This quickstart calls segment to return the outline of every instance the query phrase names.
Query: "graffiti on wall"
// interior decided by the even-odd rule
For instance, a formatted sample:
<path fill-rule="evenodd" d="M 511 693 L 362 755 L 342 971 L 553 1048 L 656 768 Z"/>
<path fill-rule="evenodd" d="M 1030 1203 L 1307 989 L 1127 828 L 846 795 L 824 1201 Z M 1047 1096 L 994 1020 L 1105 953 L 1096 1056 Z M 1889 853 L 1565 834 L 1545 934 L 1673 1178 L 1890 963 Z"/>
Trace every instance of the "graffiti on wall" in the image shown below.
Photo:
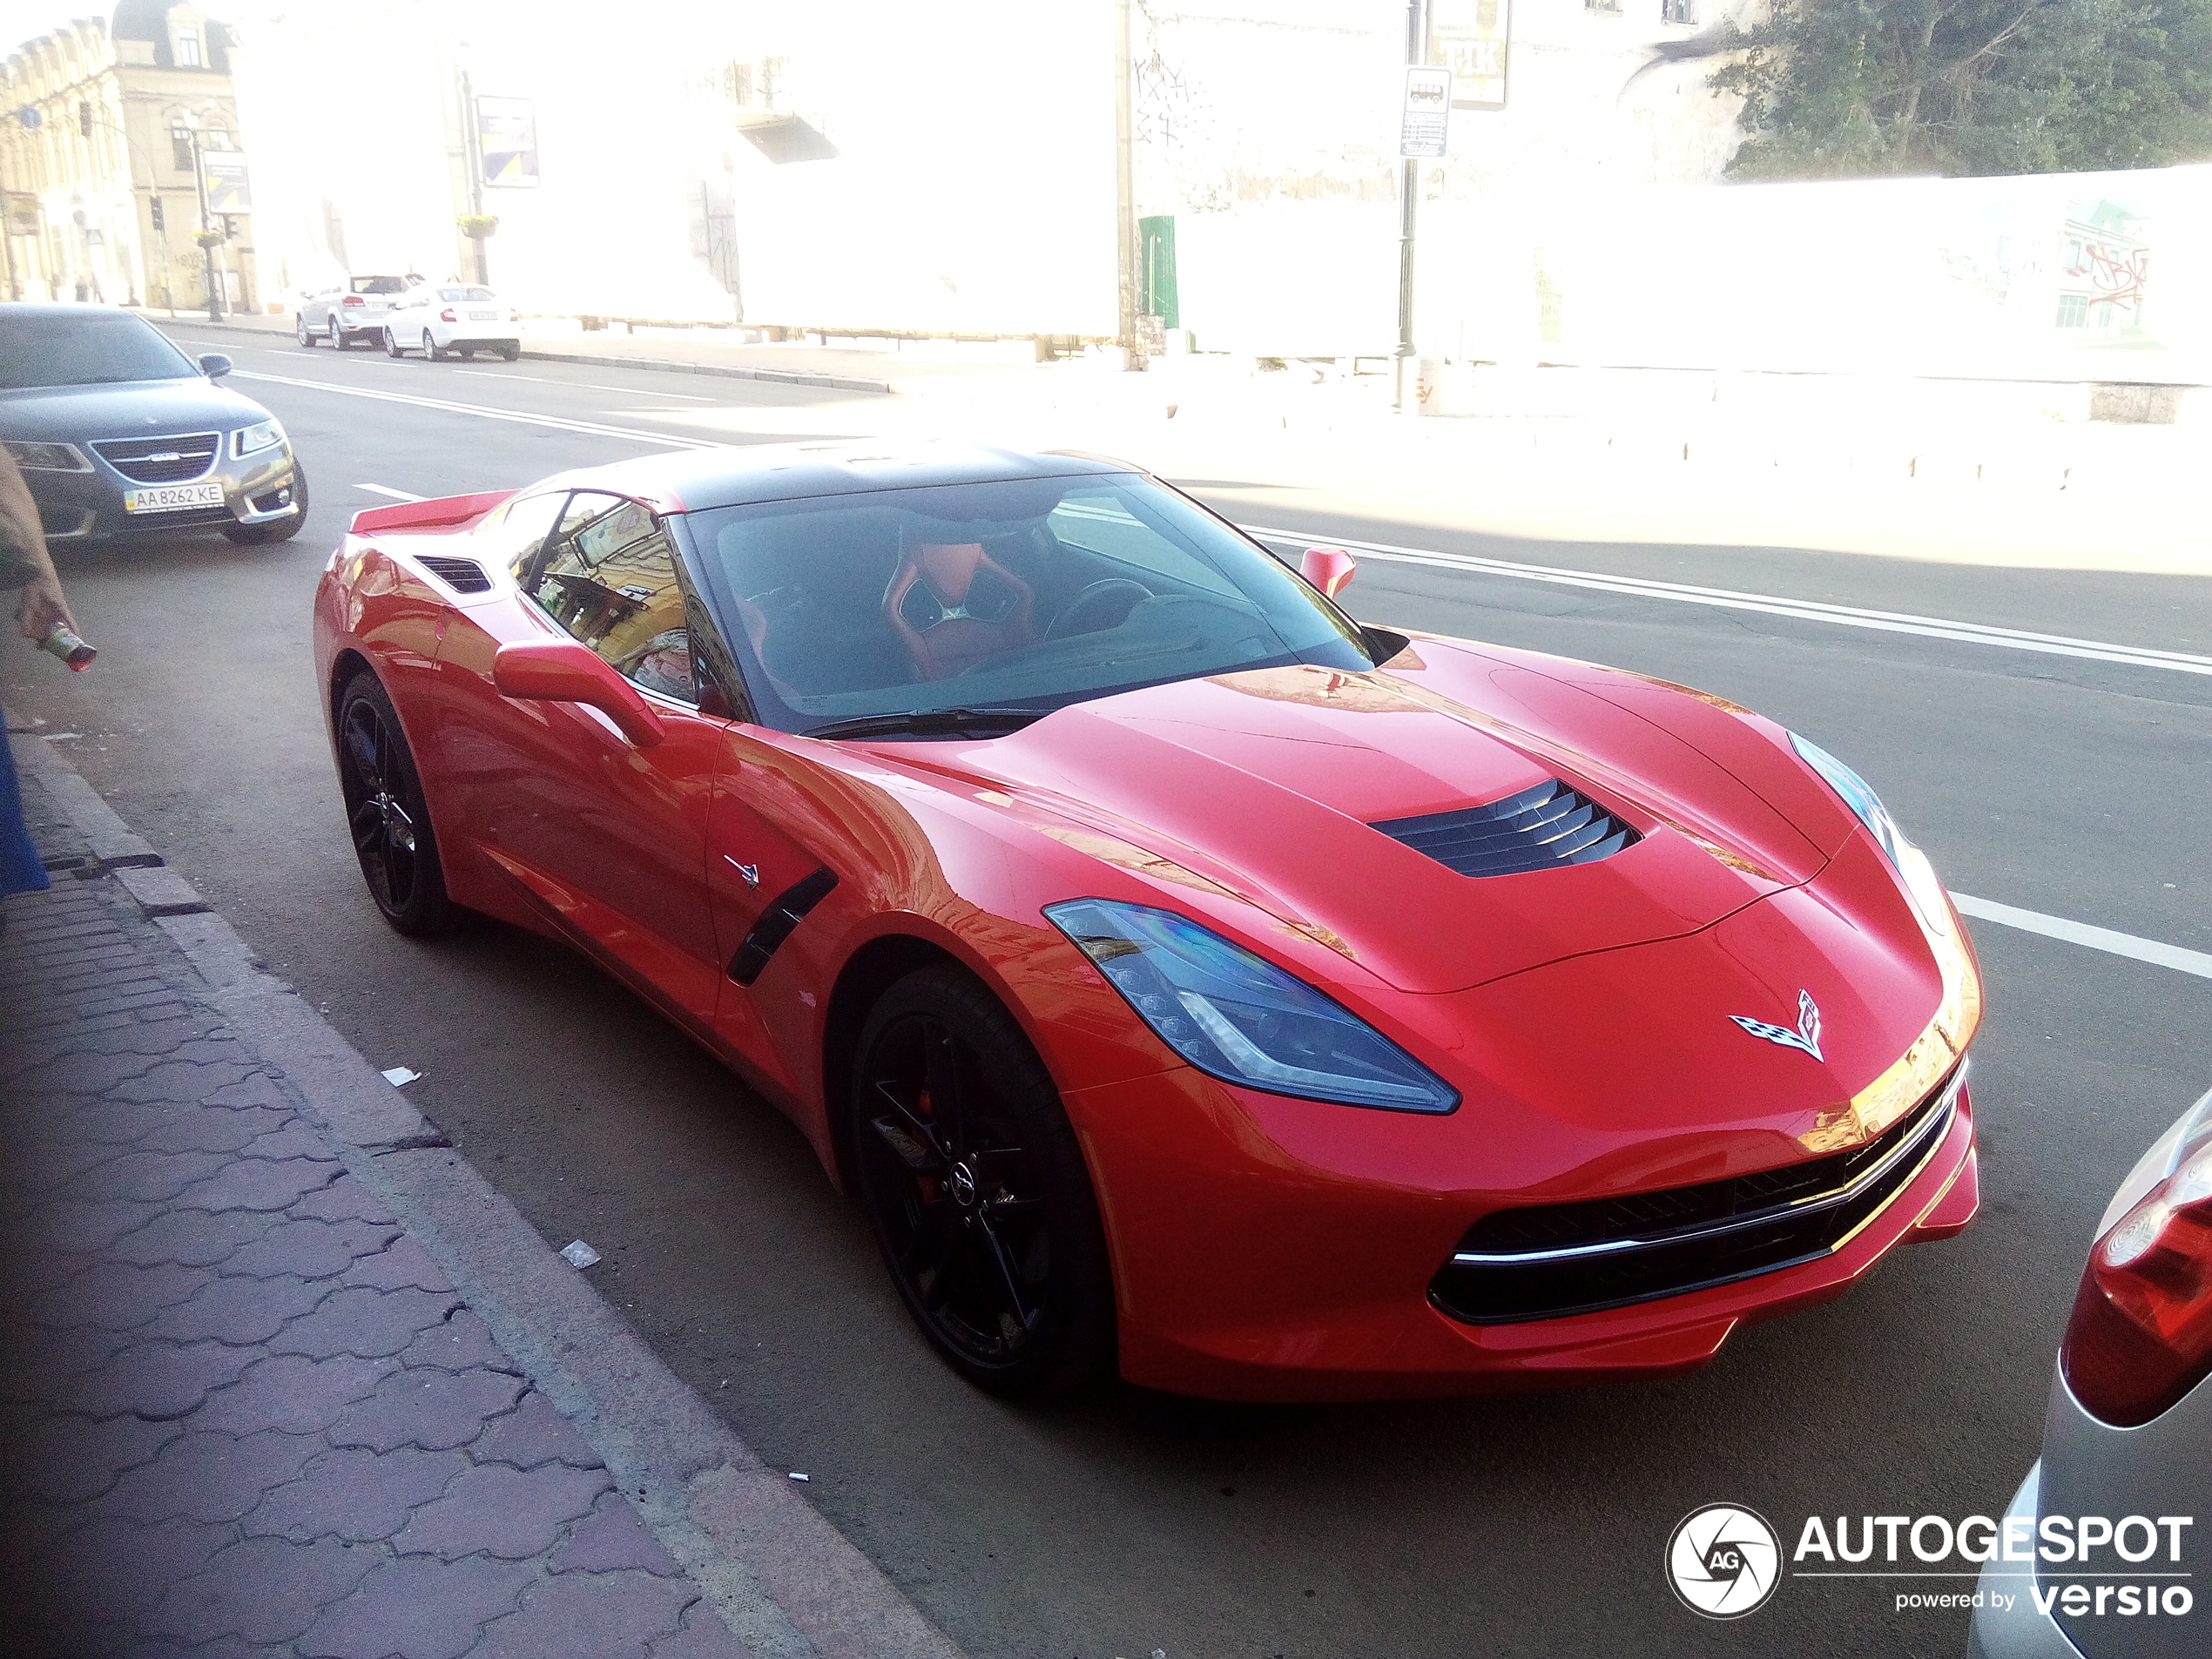
<path fill-rule="evenodd" d="M 2087 331 L 2096 335 L 2143 334 L 2151 255 L 2149 218 L 2138 204 L 2101 199 L 2071 204 L 2067 210 L 2059 266 L 2055 326 L 2062 331 Z"/>

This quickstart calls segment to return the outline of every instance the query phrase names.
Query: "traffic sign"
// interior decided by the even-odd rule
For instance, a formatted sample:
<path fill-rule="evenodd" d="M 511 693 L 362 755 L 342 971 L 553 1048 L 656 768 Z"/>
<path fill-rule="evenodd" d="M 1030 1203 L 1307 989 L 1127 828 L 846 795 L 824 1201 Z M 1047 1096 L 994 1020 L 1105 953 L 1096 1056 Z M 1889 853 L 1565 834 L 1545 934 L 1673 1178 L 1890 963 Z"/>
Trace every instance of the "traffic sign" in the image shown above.
<path fill-rule="evenodd" d="M 1407 67 L 1399 153 L 1404 158 L 1440 158 L 1447 154 L 1453 77 L 1451 70 L 1427 66 Z"/>

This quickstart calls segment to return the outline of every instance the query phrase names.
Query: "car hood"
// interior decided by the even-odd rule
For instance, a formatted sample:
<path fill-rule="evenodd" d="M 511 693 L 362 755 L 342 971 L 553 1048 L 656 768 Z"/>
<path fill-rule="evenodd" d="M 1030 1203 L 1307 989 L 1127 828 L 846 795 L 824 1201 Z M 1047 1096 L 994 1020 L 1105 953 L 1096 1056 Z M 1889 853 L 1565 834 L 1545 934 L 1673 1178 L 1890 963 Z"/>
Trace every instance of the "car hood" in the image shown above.
<path fill-rule="evenodd" d="M 1060 826 L 1031 826 L 1142 876 L 1148 860 L 1258 907 L 1404 992 L 1455 992 L 1573 955 L 1688 935 L 1818 872 L 1842 839 L 1833 814 L 1809 826 L 1770 802 L 1738 754 L 1724 763 L 1660 719 L 1530 665 L 1426 639 L 1385 670 L 1359 674 L 1297 665 L 1153 687 L 1071 705 L 1012 735 L 982 744 L 885 745 L 906 764 L 1004 792 L 1013 811 L 1050 812 Z M 1471 878 L 1372 827 L 1373 823 L 1484 805 L 1554 778 L 1574 786 L 1635 828 L 1641 840 L 1598 863 Z M 1656 694 L 1664 707 L 1730 718 L 1672 687 Z M 1624 693 L 1641 693 L 1652 685 L 1621 676 Z M 1776 745 L 1755 733 L 1752 756 Z"/>
<path fill-rule="evenodd" d="M 122 382 L 108 385 L 0 390 L 0 436 L 56 442 L 132 438 L 197 430 L 226 430 L 268 416 L 260 405 L 242 395 L 196 376 L 175 380 Z"/>

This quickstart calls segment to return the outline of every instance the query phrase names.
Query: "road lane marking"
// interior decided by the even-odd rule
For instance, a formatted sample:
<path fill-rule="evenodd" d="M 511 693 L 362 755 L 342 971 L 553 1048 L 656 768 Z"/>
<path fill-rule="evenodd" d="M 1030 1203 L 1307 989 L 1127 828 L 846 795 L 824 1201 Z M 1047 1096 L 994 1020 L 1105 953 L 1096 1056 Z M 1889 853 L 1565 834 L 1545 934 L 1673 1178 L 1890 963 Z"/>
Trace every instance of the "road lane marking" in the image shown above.
<path fill-rule="evenodd" d="M 408 492 L 391 487 L 375 483 L 363 482 L 356 484 L 357 489 L 387 496 L 405 502 L 415 502 L 426 500 L 430 498 Z"/>
<path fill-rule="evenodd" d="M 456 369 L 449 371 L 457 374 L 550 384 L 557 383 L 538 376 L 496 371 L 488 371 L 468 369 Z"/>
<path fill-rule="evenodd" d="M 1238 527 L 1261 541 L 1294 545 L 1333 544 L 1390 562 L 1420 564 L 1637 597 L 1764 613 L 1803 620 L 2202 675 L 2212 675 L 2212 656 L 1997 627 L 1963 621 L 1594 572 L 1242 525 Z"/>
<path fill-rule="evenodd" d="M 577 382 L 526 374 L 466 369 L 455 369 L 454 374 L 588 389 L 597 389 L 625 395 L 642 395 L 684 401 L 711 402 L 717 401 L 709 397 L 591 382 Z"/>
<path fill-rule="evenodd" d="M 2199 952 L 1953 892 L 1950 896 L 1962 914 L 2212 980 L 2212 954 Z"/>
<path fill-rule="evenodd" d="M 239 378 L 279 383 L 379 401 L 384 401 L 483 418 L 631 441 L 656 447 L 699 450 L 727 447 L 714 442 L 456 401 L 408 394 L 342 385 L 325 381 L 235 370 Z"/>

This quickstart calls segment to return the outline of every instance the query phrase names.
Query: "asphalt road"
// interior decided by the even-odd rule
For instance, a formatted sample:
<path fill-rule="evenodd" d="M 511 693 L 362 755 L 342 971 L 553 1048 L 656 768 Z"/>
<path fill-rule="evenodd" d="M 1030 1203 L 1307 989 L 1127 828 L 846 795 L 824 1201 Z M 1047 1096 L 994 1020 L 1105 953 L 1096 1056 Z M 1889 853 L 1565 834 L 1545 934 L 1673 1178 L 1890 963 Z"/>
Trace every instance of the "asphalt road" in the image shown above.
<path fill-rule="evenodd" d="M 98 668 L 82 678 L 20 650 L 5 652 L 0 691 L 12 720 L 40 719 L 102 792 L 376 1063 L 421 1069 L 410 1095 L 555 1244 L 582 1236 L 604 1253 L 594 1278 L 665 1358 L 773 1465 L 809 1473 L 812 1500 L 978 1659 L 1379 1656 L 1960 1653 L 1963 1613 L 1892 1613 L 1891 1581 L 1791 1581 L 1752 1619 L 1716 1625 L 1677 1606 L 1660 1571 L 1664 1541 L 1681 1515 L 1713 1501 L 1752 1505 L 1793 1540 L 1806 1515 L 1998 1514 L 2037 1448 L 2051 1359 L 2096 1214 L 2138 1151 L 2212 1079 L 2206 980 L 1988 924 L 1976 926 L 1991 1009 L 1976 1058 L 1986 1208 L 1960 1240 L 1900 1252 L 1842 1302 L 1738 1333 L 1711 1367 L 1668 1384 L 1411 1406 L 1272 1410 L 1208 1406 L 1117 1389 L 1049 1410 L 1015 1410 L 966 1389 L 933 1359 L 897 1305 L 858 1211 L 834 1196 L 794 1130 L 615 984 L 562 950 L 495 925 L 424 947 L 388 934 L 359 887 L 311 680 L 307 605 L 322 561 L 369 483 L 423 496 L 522 484 L 556 469 L 644 452 L 671 419 L 716 421 L 733 441 L 850 421 L 850 396 L 627 369 L 395 363 L 206 338 L 246 371 L 573 421 L 561 428 L 260 379 L 235 382 L 282 416 L 313 476 L 314 512 L 297 541 L 256 550 L 211 539 L 60 560 Z M 1775 715 L 1860 766 L 1960 891 L 2198 950 L 2212 949 L 2212 885 L 2201 828 L 2212 789 L 2212 678 L 1370 561 L 1349 596 L 1360 616 L 1616 663 L 1716 691 Z M 2020 570 L 1768 550 L 1509 543 L 1393 519 L 1315 516 L 1291 493 L 1208 479 L 1197 490 L 1248 522 L 2182 650 L 2207 651 L 2212 580 Z"/>

